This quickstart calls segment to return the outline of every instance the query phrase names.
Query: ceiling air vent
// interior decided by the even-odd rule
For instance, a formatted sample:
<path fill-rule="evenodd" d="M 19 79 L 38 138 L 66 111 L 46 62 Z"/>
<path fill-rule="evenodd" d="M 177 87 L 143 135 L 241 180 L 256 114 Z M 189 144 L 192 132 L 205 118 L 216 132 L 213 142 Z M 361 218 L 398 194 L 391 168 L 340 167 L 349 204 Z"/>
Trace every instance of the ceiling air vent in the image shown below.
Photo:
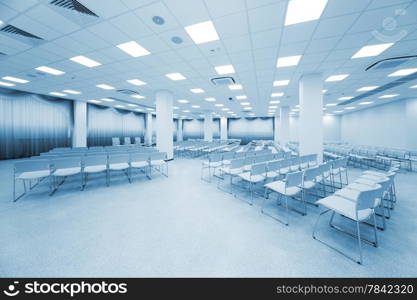
<path fill-rule="evenodd" d="M 3 32 L 20 36 L 28 38 L 37 39 L 42 40 L 42 38 L 30 33 L 20 29 L 16 27 L 11 25 L 6 25 L 8 26 L 3 27 L 0 31 Z"/>
<path fill-rule="evenodd" d="M 122 93 L 122 94 L 131 96 L 132 95 L 139 95 L 140 93 L 136 91 L 127 89 L 120 89 L 118 90 L 117 91 L 117 92 Z"/>
<path fill-rule="evenodd" d="M 75 0 L 54 0 L 50 2 L 50 4 L 58 7 L 67 9 L 78 12 L 82 14 L 97 17 L 99 16 L 97 15 L 86 7 L 77 1 Z"/>
<path fill-rule="evenodd" d="M 212 78 L 211 81 L 214 85 L 218 86 L 231 85 L 235 84 L 235 80 L 231 77 L 218 77 L 216 78 Z"/>
<path fill-rule="evenodd" d="M 365 69 L 365 71 L 374 70 L 382 70 L 386 69 L 395 68 L 402 64 L 406 63 L 410 61 L 415 60 L 417 59 L 417 55 L 413 55 L 411 56 L 405 56 L 389 58 L 378 61 L 374 63 Z"/>

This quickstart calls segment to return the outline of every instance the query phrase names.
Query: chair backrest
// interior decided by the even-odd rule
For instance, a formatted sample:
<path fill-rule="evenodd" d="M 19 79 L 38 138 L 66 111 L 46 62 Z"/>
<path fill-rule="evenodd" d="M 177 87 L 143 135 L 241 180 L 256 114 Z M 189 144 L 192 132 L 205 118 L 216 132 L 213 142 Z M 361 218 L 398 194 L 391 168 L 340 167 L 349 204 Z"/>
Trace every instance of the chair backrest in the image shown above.
<path fill-rule="evenodd" d="M 111 153 L 110 155 L 109 153 L 108 160 L 109 164 L 120 163 L 129 163 L 130 161 L 130 155 L 127 153 Z"/>
<path fill-rule="evenodd" d="M 135 144 L 139 144 L 142 143 L 142 138 L 138 136 L 135 136 Z"/>
<path fill-rule="evenodd" d="M 37 159 L 33 160 L 26 160 L 14 163 L 14 167 L 15 173 L 19 173 L 35 171 L 40 171 L 49 170 L 50 168 L 50 161 L 47 159 Z"/>
<path fill-rule="evenodd" d="M 95 155 L 89 155 L 84 157 L 84 166 L 94 166 L 103 165 L 107 165 L 107 155 L 103 154 L 97 154 Z"/>
<path fill-rule="evenodd" d="M 133 152 L 129 155 L 131 155 L 131 162 L 139 162 L 148 161 L 150 157 L 150 154 L 146 152 Z"/>
<path fill-rule="evenodd" d="M 265 163 L 261 163 L 259 164 L 255 164 L 251 166 L 250 175 L 252 176 L 264 174 L 266 172 L 266 168 L 267 164 Z"/>
<path fill-rule="evenodd" d="M 375 189 L 373 189 L 365 191 L 361 191 L 357 197 L 356 206 L 356 211 L 361 210 L 371 208 L 371 209 L 375 207 L 375 199 L 381 196 L 382 189 L 381 185 L 377 184 Z"/>
<path fill-rule="evenodd" d="M 56 158 L 51 160 L 51 165 L 56 169 L 67 168 L 71 168 L 80 167 L 82 162 L 81 157 L 77 156 L 79 157 L 74 157 Z"/>
<path fill-rule="evenodd" d="M 312 181 L 316 179 L 316 177 L 320 175 L 320 168 L 318 167 L 312 167 L 314 168 L 309 168 L 305 170 L 304 171 L 304 181 Z"/>
<path fill-rule="evenodd" d="M 124 145 L 131 145 L 131 138 L 129 137 L 124 137 Z"/>
<path fill-rule="evenodd" d="M 234 158 L 237 159 L 244 158 L 246 154 L 244 153 L 246 152 L 235 152 L 235 154 Z"/>
<path fill-rule="evenodd" d="M 292 172 L 287 174 L 286 177 L 285 184 L 287 188 L 301 185 L 303 180 L 303 171 L 298 171 L 296 172 Z"/>
<path fill-rule="evenodd" d="M 230 160 L 234 158 L 235 154 L 234 152 L 224 152 L 226 153 L 222 153 L 222 160 Z"/>
<path fill-rule="evenodd" d="M 280 161 L 273 161 L 268 163 L 267 167 L 268 171 L 278 171 L 280 169 L 282 162 L 282 161 L 278 160 Z"/>
<path fill-rule="evenodd" d="M 245 164 L 246 159 L 244 158 L 238 158 L 240 159 L 235 159 L 231 161 L 230 169 L 237 169 L 242 168 Z"/>
<path fill-rule="evenodd" d="M 150 160 L 165 160 L 167 155 L 166 156 L 166 152 L 153 152 L 148 154 L 150 155 Z"/>
<path fill-rule="evenodd" d="M 118 137 L 112 137 L 112 144 L 113 146 L 117 146 L 120 145 L 120 138 Z"/>
<path fill-rule="evenodd" d="M 208 157 L 209 162 L 218 162 L 222 161 L 222 158 L 224 156 L 220 153 L 211 153 L 213 154 L 209 154 Z"/>

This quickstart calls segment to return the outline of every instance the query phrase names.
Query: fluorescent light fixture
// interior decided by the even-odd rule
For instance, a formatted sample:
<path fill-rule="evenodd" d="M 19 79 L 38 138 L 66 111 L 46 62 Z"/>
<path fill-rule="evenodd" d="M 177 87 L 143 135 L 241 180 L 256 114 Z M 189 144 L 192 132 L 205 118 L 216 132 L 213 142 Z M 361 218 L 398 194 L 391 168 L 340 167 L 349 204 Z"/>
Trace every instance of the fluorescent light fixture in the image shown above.
<path fill-rule="evenodd" d="M 417 72 L 417 68 L 411 68 L 407 69 L 402 69 L 392 73 L 388 75 L 388 77 L 405 76 L 412 74 L 416 72 Z"/>
<path fill-rule="evenodd" d="M 23 79 L 22 79 L 15 77 L 9 76 L 6 76 L 2 77 L 2 79 L 18 83 L 26 83 L 30 81 Z"/>
<path fill-rule="evenodd" d="M 45 66 L 40 66 L 36 68 L 35 69 L 42 72 L 47 73 L 54 75 L 61 75 L 65 73 L 64 71 L 63 73 L 63 71 L 52 68 Z"/>
<path fill-rule="evenodd" d="M 223 107 L 225 105 L 221 104 L 215 104 L 216 107 Z"/>
<path fill-rule="evenodd" d="M 4 82 L 0 81 L 0 85 L 3 86 L 11 87 L 16 85 L 15 84 L 9 83 L 8 82 Z"/>
<path fill-rule="evenodd" d="M 154 109 L 152 108 L 146 108 L 146 110 L 150 111 L 154 111 Z"/>
<path fill-rule="evenodd" d="M 346 107 L 343 109 L 348 110 L 352 110 L 356 108 L 357 107 L 350 106 L 352 107 Z"/>
<path fill-rule="evenodd" d="M 324 95 L 327 91 L 327 89 L 323 89 L 322 92 Z"/>
<path fill-rule="evenodd" d="M 410 86 L 410 88 L 417 88 L 417 85 L 413 85 L 415 86 Z"/>
<path fill-rule="evenodd" d="M 109 102 L 114 102 L 115 100 L 108 98 L 101 98 L 102 101 Z"/>
<path fill-rule="evenodd" d="M 233 114 L 235 113 L 231 111 L 227 111 L 228 114 Z"/>
<path fill-rule="evenodd" d="M 282 92 L 276 92 L 278 93 L 273 93 L 272 92 L 271 97 L 280 97 L 284 96 L 284 93 Z"/>
<path fill-rule="evenodd" d="M 132 107 L 136 107 L 139 105 L 133 104 L 127 104 L 127 106 Z"/>
<path fill-rule="evenodd" d="M 168 73 L 170 74 L 166 74 L 165 76 L 172 80 L 176 81 L 179 80 L 183 80 L 187 78 L 185 77 L 180 73 Z"/>
<path fill-rule="evenodd" d="M 88 67 L 94 67 L 99 66 L 102 64 L 98 62 L 87 57 L 83 56 L 78 56 L 70 58 L 70 60 Z"/>
<path fill-rule="evenodd" d="M 125 106 L 123 105 L 116 105 L 113 107 L 120 108 L 125 108 Z"/>
<path fill-rule="evenodd" d="M 96 104 L 101 103 L 101 101 L 93 99 L 89 99 L 91 100 L 87 100 L 87 102 Z"/>
<path fill-rule="evenodd" d="M 235 99 L 242 100 L 247 99 L 247 96 L 245 95 L 239 95 L 235 97 L 237 98 Z"/>
<path fill-rule="evenodd" d="M 220 109 L 223 111 L 229 111 L 231 109 L 225 107 L 225 108 Z"/>
<path fill-rule="evenodd" d="M 345 79 L 350 75 L 348 74 L 341 74 L 337 75 L 333 75 L 328 77 L 325 81 L 327 82 L 331 82 L 340 81 Z"/>
<path fill-rule="evenodd" d="M 377 86 L 366 86 L 361 88 L 360 88 L 356 91 L 370 91 L 375 89 L 379 87 Z"/>
<path fill-rule="evenodd" d="M 195 108 L 200 108 L 200 106 L 198 105 L 193 105 L 190 107 Z"/>
<path fill-rule="evenodd" d="M 144 99 L 145 97 L 141 95 L 137 94 L 131 95 L 132 98 L 140 99 Z"/>
<path fill-rule="evenodd" d="M 250 102 L 241 102 L 240 105 L 245 106 L 250 105 Z"/>
<path fill-rule="evenodd" d="M 63 90 L 63 92 L 70 94 L 78 95 L 82 93 L 81 92 L 73 90 L 65 89 L 67 90 Z"/>
<path fill-rule="evenodd" d="M 269 106 L 268 109 L 276 109 L 278 107 L 276 106 Z"/>
<path fill-rule="evenodd" d="M 229 74 L 235 73 L 235 70 L 233 66 L 231 65 L 224 65 L 220 66 L 216 66 L 215 68 L 216 72 L 220 75 Z"/>
<path fill-rule="evenodd" d="M 298 56 L 292 56 L 282 57 L 278 58 L 276 66 L 278 68 L 283 67 L 287 67 L 294 66 L 298 64 L 300 59 L 301 59 L 301 55 L 296 55 Z"/>
<path fill-rule="evenodd" d="M 175 110 L 179 109 L 179 107 L 175 106 L 172 108 Z"/>
<path fill-rule="evenodd" d="M 59 96 L 66 96 L 66 94 L 65 93 L 55 92 L 49 92 L 50 95 Z"/>
<path fill-rule="evenodd" d="M 184 28 L 195 44 L 200 44 L 217 40 L 219 40 L 219 37 L 213 23 L 210 21 L 206 21 L 204 22 L 199 23 L 192 25 L 191 25 L 184 27 Z"/>
<path fill-rule="evenodd" d="M 340 100 L 341 101 L 353 99 L 353 97 L 351 96 L 344 96 L 339 98 L 336 100 Z"/>
<path fill-rule="evenodd" d="M 327 4 L 328 0 L 290 0 L 288 4 L 285 20 L 285 26 L 306 22 L 316 20 L 320 18 Z"/>
<path fill-rule="evenodd" d="M 203 99 L 208 102 L 215 102 L 216 100 L 216 99 L 212 97 L 208 97 L 208 98 Z"/>
<path fill-rule="evenodd" d="M 343 111 L 341 110 L 337 110 L 339 111 L 334 111 L 334 113 L 343 113 Z"/>
<path fill-rule="evenodd" d="M 290 80 L 277 80 L 273 82 L 273 86 L 287 86 L 289 84 Z"/>
<path fill-rule="evenodd" d="M 189 90 L 192 91 L 190 92 L 197 94 L 204 93 L 204 90 L 200 88 L 194 88 Z"/>
<path fill-rule="evenodd" d="M 4 23 L 1 19 L 0 21 L 0 25 Z"/>
<path fill-rule="evenodd" d="M 146 83 L 138 79 L 129 79 L 131 80 L 127 80 L 127 82 L 133 85 L 139 86 L 146 85 Z"/>
<path fill-rule="evenodd" d="M 358 104 L 360 105 L 368 105 L 374 103 L 373 101 L 366 101 L 368 102 L 362 102 Z"/>
<path fill-rule="evenodd" d="M 96 87 L 107 90 L 111 90 L 115 88 L 106 84 L 99 84 L 97 85 L 96 86 Z"/>
<path fill-rule="evenodd" d="M 379 55 L 394 44 L 395 43 L 383 43 L 385 44 L 380 44 L 365 46 L 363 47 L 357 52 L 352 56 L 352 59 L 359 58 L 376 56 Z"/>
<path fill-rule="evenodd" d="M 272 100 L 268 103 L 273 104 L 278 104 L 281 102 L 278 100 Z"/>
<path fill-rule="evenodd" d="M 254 108 L 250 107 L 245 107 L 242 109 L 247 110 L 252 110 Z"/>
<path fill-rule="evenodd" d="M 381 99 L 393 98 L 399 96 L 399 94 L 386 94 L 388 95 L 384 95 L 377 97 Z"/>
<path fill-rule="evenodd" d="M 185 99 L 181 99 L 177 101 L 180 103 L 189 103 L 189 101 Z"/>
<path fill-rule="evenodd" d="M 230 90 L 240 90 L 242 89 L 242 85 L 238 84 L 233 84 L 235 85 L 230 85 L 228 86 Z"/>
<path fill-rule="evenodd" d="M 138 109 L 134 109 L 136 110 L 134 111 L 143 112 L 143 109 L 137 108 Z"/>
<path fill-rule="evenodd" d="M 150 54 L 150 52 L 134 41 L 129 41 L 131 42 L 128 42 L 117 45 L 118 48 L 125 52 L 133 57 L 138 57 L 148 55 Z"/>
<path fill-rule="evenodd" d="M 338 104 L 334 103 L 329 103 L 325 105 L 328 107 L 336 106 Z"/>
<path fill-rule="evenodd" d="M 191 111 L 189 110 L 183 110 L 184 113 L 189 113 Z"/>

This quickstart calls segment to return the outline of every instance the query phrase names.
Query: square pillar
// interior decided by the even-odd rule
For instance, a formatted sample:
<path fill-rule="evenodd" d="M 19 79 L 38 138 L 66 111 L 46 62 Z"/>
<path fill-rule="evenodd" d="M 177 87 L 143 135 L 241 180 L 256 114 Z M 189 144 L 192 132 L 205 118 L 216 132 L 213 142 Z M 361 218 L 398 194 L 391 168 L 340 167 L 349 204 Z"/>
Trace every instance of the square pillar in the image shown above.
<path fill-rule="evenodd" d="M 74 122 L 72 138 L 72 147 L 87 147 L 87 103 L 79 101 L 73 101 L 73 106 Z"/>
<path fill-rule="evenodd" d="M 279 142 L 281 146 L 285 146 L 289 141 L 290 137 L 290 133 L 289 116 L 290 109 L 289 106 L 283 106 L 281 107 L 280 108 L 280 119 L 278 137 Z"/>
<path fill-rule="evenodd" d="M 173 96 L 171 92 L 163 90 L 156 92 L 156 129 L 157 145 L 157 149 L 161 152 L 167 152 L 167 159 L 173 159 Z"/>
<path fill-rule="evenodd" d="M 299 151 L 300 155 L 317 154 L 319 163 L 323 161 L 323 97 L 322 93 L 323 87 L 323 81 L 321 72 L 314 74 L 303 75 L 299 83 L 299 100 L 300 108 L 299 131 Z"/>
<path fill-rule="evenodd" d="M 213 119 L 211 114 L 206 114 L 204 118 L 204 140 L 210 142 L 213 140 Z"/>
<path fill-rule="evenodd" d="M 182 119 L 178 119 L 177 125 L 178 123 L 177 137 L 177 141 L 183 141 L 183 121 Z"/>
<path fill-rule="evenodd" d="M 227 125 L 228 119 L 224 117 L 221 117 L 220 120 L 220 139 L 223 140 L 227 140 L 228 138 Z"/>
<path fill-rule="evenodd" d="M 153 117 L 151 113 L 147 113 L 146 116 L 146 120 L 145 137 L 145 145 L 148 146 L 152 146 L 152 135 L 153 131 L 152 122 L 153 121 L 152 119 Z"/>

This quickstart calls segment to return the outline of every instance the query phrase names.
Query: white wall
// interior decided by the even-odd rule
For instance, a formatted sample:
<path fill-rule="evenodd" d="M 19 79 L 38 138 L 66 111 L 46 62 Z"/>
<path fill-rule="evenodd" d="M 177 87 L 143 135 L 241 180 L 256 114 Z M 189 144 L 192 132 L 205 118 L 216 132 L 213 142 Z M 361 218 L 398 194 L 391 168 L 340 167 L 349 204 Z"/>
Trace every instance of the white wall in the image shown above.
<path fill-rule="evenodd" d="M 408 100 L 393 102 L 386 104 L 343 115 L 341 123 L 341 136 L 343 141 L 352 143 L 386 147 L 417 149 L 417 99 L 413 100 Z"/>
<path fill-rule="evenodd" d="M 329 116 L 325 115 L 323 118 L 323 127 L 324 141 L 341 141 L 341 116 Z M 290 141 L 299 141 L 298 132 L 299 122 L 299 118 L 294 116 L 290 116 Z"/>

